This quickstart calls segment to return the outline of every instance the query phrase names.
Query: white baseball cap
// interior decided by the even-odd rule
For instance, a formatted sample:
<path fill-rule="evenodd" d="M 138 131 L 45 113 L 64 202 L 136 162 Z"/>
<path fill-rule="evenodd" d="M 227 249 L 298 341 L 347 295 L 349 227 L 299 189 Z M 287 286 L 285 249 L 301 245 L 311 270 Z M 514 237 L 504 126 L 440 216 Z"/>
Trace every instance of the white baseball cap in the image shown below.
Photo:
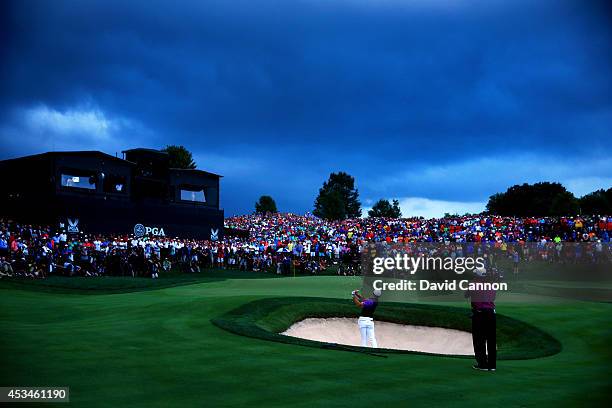
<path fill-rule="evenodd" d="M 486 274 L 486 269 L 483 267 L 479 267 L 481 268 L 475 268 L 473 271 L 474 274 L 480 277 L 484 277 Z"/>

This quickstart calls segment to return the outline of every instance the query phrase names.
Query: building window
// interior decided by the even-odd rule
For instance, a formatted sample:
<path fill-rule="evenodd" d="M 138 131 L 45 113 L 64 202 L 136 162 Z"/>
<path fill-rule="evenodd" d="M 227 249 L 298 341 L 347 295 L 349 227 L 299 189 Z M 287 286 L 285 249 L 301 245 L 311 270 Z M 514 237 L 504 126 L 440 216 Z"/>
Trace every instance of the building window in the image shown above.
<path fill-rule="evenodd" d="M 195 190 L 181 189 L 180 192 L 180 199 L 183 201 L 187 201 L 204 203 L 206 202 L 205 195 L 203 190 Z"/>
<path fill-rule="evenodd" d="M 126 177 L 117 175 L 111 174 L 104 176 L 103 187 L 105 193 L 113 193 L 117 194 L 122 193 L 126 193 Z"/>
<path fill-rule="evenodd" d="M 96 189 L 96 184 L 95 177 L 91 176 L 78 176 L 67 174 L 61 174 L 61 185 L 64 187 L 77 188 L 81 189 L 94 190 Z"/>

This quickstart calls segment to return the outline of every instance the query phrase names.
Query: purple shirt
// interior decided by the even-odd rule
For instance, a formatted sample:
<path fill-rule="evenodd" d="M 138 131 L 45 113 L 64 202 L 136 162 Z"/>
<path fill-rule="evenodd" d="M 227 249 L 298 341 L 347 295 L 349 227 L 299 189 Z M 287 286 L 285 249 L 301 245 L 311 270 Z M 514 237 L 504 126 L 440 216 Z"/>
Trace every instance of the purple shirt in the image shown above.
<path fill-rule="evenodd" d="M 361 316 L 366 317 L 373 317 L 374 312 L 377 306 L 378 302 L 370 298 L 367 299 L 362 302 L 362 307 Z"/>
<path fill-rule="evenodd" d="M 470 290 L 466 292 L 466 297 L 469 297 L 471 300 L 471 306 L 473 310 L 491 310 L 495 309 L 495 305 L 494 301 L 496 297 L 496 290 Z M 482 283 L 486 281 L 481 278 L 475 278 L 473 283 Z"/>

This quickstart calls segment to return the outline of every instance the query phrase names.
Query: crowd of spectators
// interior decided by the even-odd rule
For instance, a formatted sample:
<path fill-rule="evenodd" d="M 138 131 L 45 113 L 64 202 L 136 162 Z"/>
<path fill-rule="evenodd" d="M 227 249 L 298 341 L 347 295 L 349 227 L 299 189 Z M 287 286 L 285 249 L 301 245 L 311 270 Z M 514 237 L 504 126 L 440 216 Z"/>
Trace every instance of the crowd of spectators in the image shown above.
<path fill-rule="evenodd" d="M 172 270 L 193 273 L 209 267 L 230 268 L 248 271 L 268 271 L 280 274 L 300 273 L 315 274 L 323 272 L 331 265 L 349 265 L 357 263 L 360 255 L 370 242 L 403 243 L 445 243 L 449 245 L 467 243 L 482 243 L 495 245 L 500 251 L 533 242 L 541 248 L 549 248 L 550 260 L 555 259 L 554 253 L 561 254 L 564 243 L 587 243 L 586 249 L 580 249 L 580 255 L 601 252 L 604 243 L 608 249 L 612 231 L 612 217 L 594 216 L 559 217 L 500 217 L 481 215 L 452 216 L 438 219 L 411 218 L 397 219 L 370 218 L 329 221 L 310 215 L 279 214 L 258 214 L 232 217 L 225 220 L 226 234 L 222 241 L 200 241 L 180 238 L 69 234 L 58 228 L 28 225 L 7 221 L 0 221 L 0 277 L 8 276 L 42 278 L 52 274 L 70 276 L 93 276 L 106 275 L 159 277 L 160 273 Z M 541 254 L 536 250 L 508 251 L 508 257 L 517 259 Z M 352 274 L 357 269 L 337 267 L 340 274 Z"/>
<path fill-rule="evenodd" d="M 309 242 L 340 243 L 348 241 L 427 242 L 473 242 L 492 241 L 515 242 L 537 242 L 543 240 L 571 242 L 584 242 L 600 240 L 608 243 L 612 232 L 612 217 L 598 216 L 552 217 L 501 217 L 477 215 L 453 216 L 437 219 L 411 218 L 392 219 L 378 218 L 362 218 L 339 221 L 326 221 L 308 214 L 304 216 L 278 213 L 263 215 L 258 214 L 232 217 L 225 220 L 226 227 L 250 231 L 251 240 L 287 245 L 292 242 Z"/>

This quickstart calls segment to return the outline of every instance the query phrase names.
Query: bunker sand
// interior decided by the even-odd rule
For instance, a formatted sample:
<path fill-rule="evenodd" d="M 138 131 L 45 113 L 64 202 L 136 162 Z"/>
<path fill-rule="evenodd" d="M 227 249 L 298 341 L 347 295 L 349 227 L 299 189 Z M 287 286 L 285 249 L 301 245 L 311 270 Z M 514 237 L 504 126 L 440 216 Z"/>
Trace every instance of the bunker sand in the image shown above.
<path fill-rule="evenodd" d="M 375 333 L 379 348 L 415 351 L 437 354 L 458 355 L 473 355 L 473 349 L 471 333 L 458 330 L 434 327 L 407 325 L 385 322 L 375 321 Z M 362 345 L 356 318 L 308 318 L 294 324 L 281 334 L 288 336 L 323 342 L 357 346 Z"/>

